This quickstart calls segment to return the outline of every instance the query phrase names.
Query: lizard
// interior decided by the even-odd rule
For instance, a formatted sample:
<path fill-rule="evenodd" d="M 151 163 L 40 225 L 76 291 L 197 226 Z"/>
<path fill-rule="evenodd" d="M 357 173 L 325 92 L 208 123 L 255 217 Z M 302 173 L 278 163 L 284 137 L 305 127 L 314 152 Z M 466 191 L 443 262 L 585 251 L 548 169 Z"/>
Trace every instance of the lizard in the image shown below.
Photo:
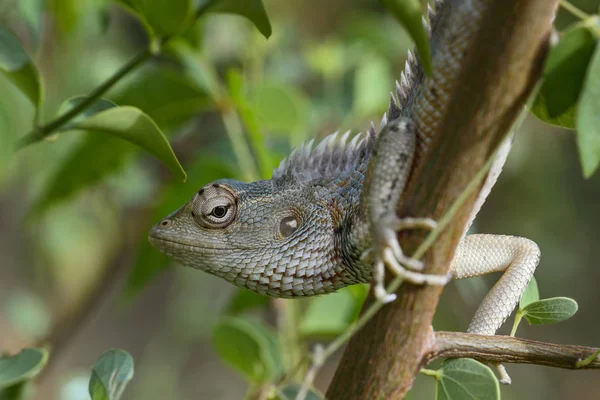
<path fill-rule="evenodd" d="M 377 129 L 372 124 L 365 134 L 336 133 L 328 136 L 314 147 L 314 139 L 295 149 L 274 171 L 271 179 L 247 183 L 229 179 L 218 180 L 204 186 L 183 206 L 166 217 L 151 229 L 149 239 L 152 245 L 176 261 L 220 277 L 238 286 L 273 297 L 292 298 L 330 293 L 349 285 L 373 282 L 375 297 L 384 302 L 394 301 L 394 295 L 387 293 L 383 284 L 386 268 L 409 283 L 444 285 L 451 279 L 463 279 L 495 272 L 504 272 L 479 306 L 467 332 L 493 336 L 511 313 L 527 286 L 540 260 L 540 248 L 531 240 L 515 236 L 480 234 L 467 235 L 467 231 L 496 181 L 512 145 L 512 136 L 507 137 L 500 145 L 494 162 L 480 191 L 452 262 L 448 276 L 423 273 L 423 263 L 404 254 L 397 238 L 397 231 L 408 229 L 433 229 L 436 224 L 431 218 L 396 216 L 395 209 L 409 177 L 420 141 L 415 122 L 432 108 L 415 100 L 425 77 L 418 58 L 409 52 L 404 70 L 390 98 L 389 107 Z M 445 4 L 438 1 L 428 14 L 432 31 Z M 500 370 L 503 383 L 509 383 L 509 377 Z"/>

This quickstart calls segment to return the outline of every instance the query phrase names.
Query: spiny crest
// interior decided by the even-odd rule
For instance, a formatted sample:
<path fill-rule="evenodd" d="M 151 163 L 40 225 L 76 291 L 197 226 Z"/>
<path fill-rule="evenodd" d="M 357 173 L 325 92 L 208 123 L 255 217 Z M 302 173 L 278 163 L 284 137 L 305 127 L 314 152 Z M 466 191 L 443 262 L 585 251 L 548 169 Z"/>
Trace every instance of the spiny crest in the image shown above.
<path fill-rule="evenodd" d="M 305 181 L 334 177 L 339 174 L 357 169 L 363 162 L 367 160 L 374 146 L 376 135 L 375 128 L 372 123 L 366 135 L 359 133 L 349 142 L 350 130 L 341 135 L 337 132 L 326 137 L 313 149 L 314 140 L 306 142 L 296 149 L 286 158 L 280 164 L 273 172 L 273 180 L 282 180 L 287 176 Z M 390 92 L 390 102 L 388 110 L 383 116 L 380 125 L 382 129 L 388 122 L 406 115 L 404 110 L 408 107 L 416 94 L 416 90 L 424 77 L 424 73 L 417 58 L 409 51 L 404 71 L 400 75 L 400 82 L 396 81 L 395 94 Z M 436 26 L 440 12 L 445 3 L 441 0 L 435 0 L 433 7 L 428 6 L 428 14 L 429 24 L 424 18 L 423 22 L 428 34 Z"/>
<path fill-rule="evenodd" d="M 414 97 L 420 82 L 423 78 L 424 74 L 417 57 L 409 50 L 407 60 L 405 64 L 405 68 L 400 77 L 400 82 L 396 81 L 395 90 L 395 94 L 390 92 L 390 101 L 388 110 L 381 120 L 381 129 L 389 122 L 405 114 L 403 110 L 407 108 Z M 428 5 L 428 15 L 429 23 L 423 17 L 423 25 L 430 36 L 431 30 L 437 23 L 439 13 L 444 4 L 443 0 L 436 0 L 433 6 Z"/>
<path fill-rule="evenodd" d="M 304 143 L 292 151 L 273 172 L 273 179 L 276 180 L 290 176 L 296 180 L 309 181 L 332 178 L 344 172 L 349 172 L 355 170 L 368 159 L 374 145 L 376 135 L 374 126 L 371 126 L 367 134 L 357 133 L 349 142 L 350 130 L 340 135 L 338 131 L 324 138 L 317 146 L 313 148 L 314 139 Z"/>

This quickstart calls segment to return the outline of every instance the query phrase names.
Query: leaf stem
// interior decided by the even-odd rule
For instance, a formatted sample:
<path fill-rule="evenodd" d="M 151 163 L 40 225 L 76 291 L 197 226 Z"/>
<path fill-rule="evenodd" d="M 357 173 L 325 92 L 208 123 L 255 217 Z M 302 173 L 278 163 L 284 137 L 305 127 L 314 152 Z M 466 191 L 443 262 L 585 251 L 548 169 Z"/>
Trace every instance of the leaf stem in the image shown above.
<path fill-rule="evenodd" d="M 441 377 L 441 373 L 437 370 L 422 368 L 419 372 L 424 375 L 431 376 L 437 379 L 438 379 Z"/>
<path fill-rule="evenodd" d="M 515 336 L 517 329 L 522 319 L 523 315 L 524 314 L 520 311 L 522 310 L 518 310 L 515 316 L 514 322 L 511 331 L 510 336 L 513 337 Z"/>
<path fill-rule="evenodd" d="M 582 20 L 584 20 L 590 17 L 589 15 L 578 8 L 566 0 L 560 0 L 560 6 L 573 15 L 578 18 Z"/>
<path fill-rule="evenodd" d="M 594 361 L 600 354 L 600 349 L 598 349 L 588 357 L 582 360 L 576 362 L 576 368 L 581 368 L 586 367 Z"/>

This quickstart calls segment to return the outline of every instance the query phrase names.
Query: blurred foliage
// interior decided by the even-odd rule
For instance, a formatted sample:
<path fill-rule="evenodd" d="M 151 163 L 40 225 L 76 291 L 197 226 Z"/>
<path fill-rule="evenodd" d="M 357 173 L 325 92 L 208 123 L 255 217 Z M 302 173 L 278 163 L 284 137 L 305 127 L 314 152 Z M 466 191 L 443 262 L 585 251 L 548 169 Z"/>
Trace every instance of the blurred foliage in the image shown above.
<path fill-rule="evenodd" d="M 200 272 L 168 268 L 170 261 L 146 242 L 148 228 L 185 203 L 204 184 L 223 177 L 250 180 L 269 178 L 272 169 L 300 142 L 339 130 L 366 128 L 369 121 L 379 121 L 412 43 L 407 33 L 416 41 L 418 54 L 428 61 L 429 48 L 421 22 L 421 1 L 385 0 L 386 6 L 359 1 L 332 0 L 324 5 L 301 1 L 175 0 L 0 0 L 0 163 L 0 202 L 2 209 L 0 235 L 0 304 L 0 347 L 13 353 L 57 327 L 116 271 L 125 271 L 124 291 L 129 310 L 127 322 L 115 322 L 124 311 L 117 300 L 107 316 L 115 327 L 97 326 L 72 364 L 85 366 L 86 383 L 91 352 L 119 346 L 139 354 L 138 386 L 131 389 L 132 398 L 238 398 L 248 386 L 247 394 L 267 393 L 269 398 L 293 399 L 298 394 L 313 340 L 327 341 L 346 331 L 357 318 L 368 288 L 358 284 L 331 295 L 289 302 L 275 301 L 248 291 L 235 289 Z M 563 33 L 549 56 L 540 90 L 530 109 L 539 119 L 563 127 L 575 129 L 585 176 L 590 178 L 599 164 L 600 55 L 597 15 L 577 19 L 562 10 L 555 23 Z M 497 382 L 489 368 L 471 360 L 452 360 L 431 373 L 438 384 L 438 398 L 464 398 L 464 389 L 484 398 L 498 396 Z M 93 399 L 118 399 L 134 373 L 130 354 L 112 349 L 95 364 L 89 389 Z M 528 182 L 516 205 L 542 203 L 518 221 L 529 228 L 559 207 L 570 191 L 558 191 L 552 182 L 559 172 L 544 170 Z M 533 282 L 517 312 L 513 333 L 524 316 L 530 323 L 555 322 L 573 316 L 578 304 L 562 297 L 541 300 Z M 27 356 L 27 361 L 0 371 L 0 390 L 10 384 L 12 396 L 24 394 L 25 382 L 36 375 L 48 357 L 44 350 L 28 349 L 16 356 L 0 359 L 0 366 Z M 43 399 L 52 399 L 67 380 L 46 383 Z M 44 140 L 13 155 L 13 144 L 29 137 L 34 142 Z M 591 14 L 598 12 L 597 0 L 574 2 Z M 216 356 L 245 378 L 246 384 L 213 360 Z M 551 262 L 570 260 L 548 245 Z M 595 260 L 584 248 L 577 263 Z M 331 371 L 317 379 L 317 386 L 325 388 Z M 461 310 L 454 319 L 463 318 L 460 299 L 449 302 Z M 82 399 L 80 390 L 60 400 Z M 324 398 L 312 387 L 308 399 Z M 576 217 L 568 215 L 560 217 L 560 226 Z M 170 174 L 155 161 L 159 159 L 176 174 Z M 210 351 L 197 349 L 211 342 Z M 111 332 L 119 325 L 124 335 Z M 559 140 L 545 135 L 543 141 Z M 446 324 L 457 329 L 456 320 Z M 501 206 L 510 209 L 510 199 Z"/>

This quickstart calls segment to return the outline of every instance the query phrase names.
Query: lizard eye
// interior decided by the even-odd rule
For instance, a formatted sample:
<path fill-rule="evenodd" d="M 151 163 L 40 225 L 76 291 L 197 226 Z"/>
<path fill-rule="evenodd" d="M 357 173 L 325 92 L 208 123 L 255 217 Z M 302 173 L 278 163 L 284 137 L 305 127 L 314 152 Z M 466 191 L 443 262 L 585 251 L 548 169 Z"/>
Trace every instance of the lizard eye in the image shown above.
<path fill-rule="evenodd" d="M 215 217 L 216 218 L 222 218 L 226 215 L 228 207 L 222 206 L 218 206 L 214 207 L 211 213 L 211 215 Z"/>
<path fill-rule="evenodd" d="M 223 228 L 229 225 L 235 219 L 237 210 L 236 203 L 236 199 L 233 193 L 227 187 L 217 184 L 212 184 L 201 189 L 192 201 L 192 215 L 198 224 L 207 228 Z"/>

